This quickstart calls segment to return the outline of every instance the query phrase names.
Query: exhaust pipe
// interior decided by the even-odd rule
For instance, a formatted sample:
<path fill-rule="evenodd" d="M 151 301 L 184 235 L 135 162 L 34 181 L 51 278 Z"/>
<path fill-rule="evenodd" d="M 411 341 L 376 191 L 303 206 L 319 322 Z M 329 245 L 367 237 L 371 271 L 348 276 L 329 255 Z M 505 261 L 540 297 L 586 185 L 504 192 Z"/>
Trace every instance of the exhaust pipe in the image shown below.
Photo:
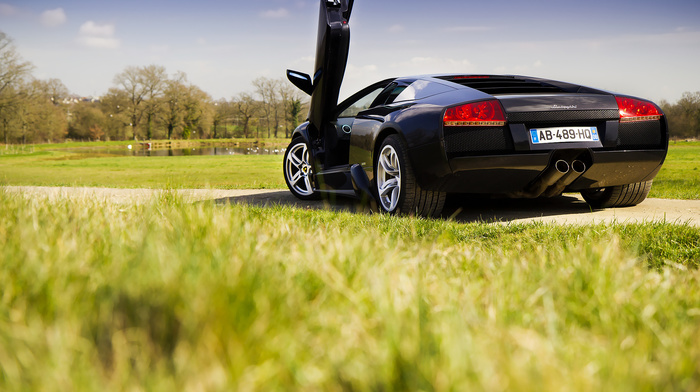
<path fill-rule="evenodd" d="M 536 198 L 543 194 L 545 190 L 553 185 L 561 178 L 569 172 L 570 168 L 568 163 L 563 160 L 557 160 L 553 166 L 544 171 L 542 175 L 521 194 L 520 197 Z"/>
<path fill-rule="evenodd" d="M 548 189 L 542 194 L 546 197 L 552 197 L 560 195 L 564 191 L 566 187 L 572 183 L 582 175 L 587 169 L 586 164 L 582 161 L 578 160 L 574 160 L 570 166 L 572 170 L 565 175 L 561 177 Z"/>
<path fill-rule="evenodd" d="M 571 166 L 572 170 L 576 172 L 576 173 L 583 174 L 586 170 L 586 164 L 582 161 L 578 160 L 574 160 Z"/>

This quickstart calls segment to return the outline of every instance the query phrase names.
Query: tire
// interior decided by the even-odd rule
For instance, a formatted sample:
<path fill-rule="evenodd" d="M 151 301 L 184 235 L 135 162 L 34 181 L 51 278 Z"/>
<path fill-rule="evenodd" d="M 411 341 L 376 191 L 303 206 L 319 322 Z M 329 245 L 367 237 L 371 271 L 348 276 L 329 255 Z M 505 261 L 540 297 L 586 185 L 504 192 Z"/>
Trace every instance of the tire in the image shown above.
<path fill-rule="evenodd" d="M 440 215 L 445 203 L 446 193 L 422 190 L 417 183 L 408 156 L 406 144 L 399 135 L 394 134 L 385 139 L 380 148 L 375 161 L 375 187 L 378 198 L 378 205 L 381 211 L 392 214 L 405 214 L 426 217 L 436 217 Z"/>
<path fill-rule="evenodd" d="M 302 200 L 314 200 L 319 198 L 319 193 L 314 189 L 312 180 L 313 174 L 313 168 L 310 159 L 309 149 L 307 143 L 301 138 L 295 138 L 289 145 L 284 155 L 283 162 L 283 170 L 285 181 L 289 189 L 294 196 Z"/>
<path fill-rule="evenodd" d="M 652 181 L 643 182 L 624 185 L 608 187 L 583 191 L 581 193 L 585 201 L 593 208 L 603 208 L 618 207 L 633 206 L 638 204 L 645 200 L 652 186 Z"/>

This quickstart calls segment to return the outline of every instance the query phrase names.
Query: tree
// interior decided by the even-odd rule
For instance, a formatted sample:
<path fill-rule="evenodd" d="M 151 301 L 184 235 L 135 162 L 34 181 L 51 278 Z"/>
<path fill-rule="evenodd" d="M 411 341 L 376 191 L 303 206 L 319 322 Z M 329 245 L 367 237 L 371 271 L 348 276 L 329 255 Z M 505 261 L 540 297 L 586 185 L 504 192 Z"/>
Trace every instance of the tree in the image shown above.
<path fill-rule="evenodd" d="M 682 114 L 685 120 L 685 125 L 690 132 L 689 133 L 696 139 L 700 137 L 700 91 L 694 93 L 688 92 L 684 92 L 677 104 L 682 110 Z"/>
<path fill-rule="evenodd" d="M 233 99 L 234 115 L 238 118 L 242 120 L 243 126 L 243 134 L 244 138 L 249 138 L 249 130 L 251 119 L 258 114 L 259 109 L 259 105 L 249 93 L 240 93 L 237 97 Z"/>
<path fill-rule="evenodd" d="M 104 135 L 104 131 L 106 123 L 106 118 L 103 112 L 95 105 L 91 103 L 83 102 L 74 106 L 72 116 L 68 130 L 68 137 L 81 140 L 100 140 Z"/>
<path fill-rule="evenodd" d="M 25 98 L 26 94 L 22 91 L 21 86 L 29 75 L 33 67 L 31 63 L 23 61 L 17 53 L 11 39 L 4 33 L 0 31 L 0 119 L 2 119 L 1 125 L 4 141 L 7 145 L 11 136 L 12 131 L 19 122 L 17 117 L 22 111 L 19 107 L 21 101 Z M 15 127 L 10 127 L 13 123 Z"/>
<path fill-rule="evenodd" d="M 296 129 L 299 123 L 299 117 L 303 109 L 303 104 L 300 95 L 300 90 L 289 83 L 280 82 L 280 94 L 283 111 L 285 118 L 285 137 L 289 137 L 291 130 Z"/>
<path fill-rule="evenodd" d="M 274 119 L 274 136 L 277 137 L 277 133 L 280 125 L 281 112 L 279 102 L 280 101 L 279 90 L 282 84 L 280 80 L 261 77 L 252 81 L 257 93 L 262 99 L 262 103 L 261 108 L 266 120 L 267 128 L 267 134 L 268 138 L 271 137 L 271 124 Z"/>
<path fill-rule="evenodd" d="M 690 92 L 684 92 L 680 100 L 673 105 L 665 101 L 659 103 L 666 116 L 668 123 L 670 136 L 676 138 L 700 138 L 700 91 L 692 93 Z"/>
<path fill-rule="evenodd" d="M 56 141 L 61 139 L 65 136 L 67 129 L 67 123 L 66 112 L 62 103 L 63 98 L 68 95 L 68 90 L 59 79 L 50 79 L 48 80 L 33 80 L 23 88 L 26 92 L 26 98 L 23 104 L 24 121 L 22 129 L 23 133 L 22 137 L 24 141 L 39 142 Z"/>
<path fill-rule="evenodd" d="M 163 98 L 164 114 L 163 121 L 166 127 L 168 140 L 172 139 L 176 129 L 182 129 L 185 115 L 185 103 L 187 96 L 187 86 L 185 85 L 186 77 L 183 73 L 179 73 L 174 80 L 167 80 Z"/>
<path fill-rule="evenodd" d="M 131 129 L 131 119 L 128 111 L 129 103 L 129 98 L 127 92 L 115 87 L 111 87 L 108 91 L 100 100 L 99 107 L 105 116 L 105 139 L 124 140 L 134 136 L 126 132 Z"/>
<path fill-rule="evenodd" d="M 218 134 L 218 126 L 223 122 L 225 126 L 225 121 L 230 115 L 230 104 L 224 99 L 220 99 L 214 103 L 212 120 L 213 132 L 213 138 L 217 138 L 221 135 Z M 224 136 L 225 138 L 226 129 L 224 129 Z"/>
<path fill-rule="evenodd" d="M 184 127 L 182 135 L 183 139 L 188 139 L 193 135 L 199 134 L 201 138 L 206 137 L 210 127 L 212 114 L 210 102 L 211 102 L 211 97 L 197 86 L 189 85 L 186 90 L 186 95 L 184 101 Z"/>
<path fill-rule="evenodd" d="M 147 124 L 146 139 L 152 138 L 152 127 L 158 106 L 155 99 L 161 95 L 167 76 L 164 66 L 150 65 L 143 67 L 136 67 L 132 66 L 128 67 L 121 73 L 116 75 L 114 79 L 114 83 L 121 87 L 127 93 L 128 101 L 128 111 L 130 116 L 133 135 L 136 139 L 137 134 L 141 134 L 139 128 L 141 122 L 144 115 L 147 117 Z"/>

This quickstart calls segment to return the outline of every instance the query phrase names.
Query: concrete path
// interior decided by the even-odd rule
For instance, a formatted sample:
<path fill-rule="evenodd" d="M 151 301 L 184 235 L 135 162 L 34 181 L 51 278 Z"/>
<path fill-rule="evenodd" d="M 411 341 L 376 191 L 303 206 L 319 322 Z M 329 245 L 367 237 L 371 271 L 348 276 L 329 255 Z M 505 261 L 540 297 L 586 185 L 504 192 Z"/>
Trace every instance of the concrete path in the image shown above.
<path fill-rule="evenodd" d="M 549 222 L 560 224 L 623 223 L 660 221 L 676 223 L 685 223 L 700 227 L 700 200 L 648 199 L 636 207 L 614 208 L 592 211 L 579 195 L 569 194 L 549 199 L 492 199 L 475 197 L 449 198 L 444 213 L 445 217 L 463 222 L 496 222 L 500 223 Z M 187 189 L 175 191 L 187 200 L 195 201 L 212 200 L 222 203 L 242 203 L 260 206 L 277 204 L 309 209 L 327 209 L 360 212 L 366 210 L 353 199 L 341 198 L 332 202 L 326 201 L 302 201 L 297 199 L 287 190 L 231 190 L 209 189 Z M 159 190 L 141 189 L 8 186 L 4 189 L 11 193 L 20 193 L 45 197 L 50 199 L 71 198 L 94 198 L 119 203 L 142 203 L 165 191 Z"/>

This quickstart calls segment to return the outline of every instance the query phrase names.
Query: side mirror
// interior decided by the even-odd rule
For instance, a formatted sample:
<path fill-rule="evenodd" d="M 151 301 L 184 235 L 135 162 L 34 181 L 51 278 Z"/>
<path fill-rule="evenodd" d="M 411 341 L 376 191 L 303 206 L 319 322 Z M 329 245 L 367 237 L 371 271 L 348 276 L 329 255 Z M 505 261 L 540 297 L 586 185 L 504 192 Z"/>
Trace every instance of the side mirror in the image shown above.
<path fill-rule="evenodd" d="M 286 72 L 288 80 L 295 86 L 301 90 L 309 95 L 312 95 L 314 89 L 311 77 L 307 74 L 291 70 L 287 70 Z"/>

